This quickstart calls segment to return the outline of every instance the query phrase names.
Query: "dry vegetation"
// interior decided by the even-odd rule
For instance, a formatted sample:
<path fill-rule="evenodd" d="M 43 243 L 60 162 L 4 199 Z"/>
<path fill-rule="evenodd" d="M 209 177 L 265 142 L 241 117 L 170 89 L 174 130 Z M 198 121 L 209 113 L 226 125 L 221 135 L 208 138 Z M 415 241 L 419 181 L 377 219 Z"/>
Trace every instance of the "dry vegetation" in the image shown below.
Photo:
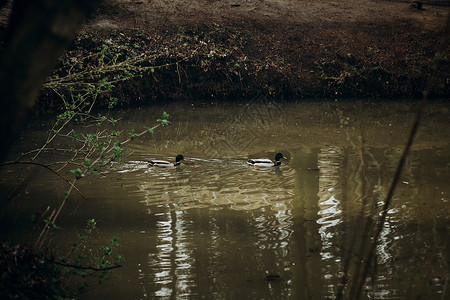
<path fill-rule="evenodd" d="M 94 13 L 62 60 L 58 70 L 47 84 L 40 103 L 51 103 L 52 87 L 82 89 L 87 85 L 94 87 L 107 83 L 114 86 L 104 93 L 108 98 L 113 94 L 122 103 L 174 98 L 203 99 L 248 97 L 263 92 L 278 98 L 331 97 L 358 97 L 421 96 L 426 80 L 431 73 L 430 66 L 443 32 L 448 10 L 446 1 L 435 1 L 433 6 L 425 1 L 422 10 L 413 9 L 407 1 L 274 1 L 249 0 L 245 1 L 146 1 L 106 0 Z M 450 91 L 448 53 L 448 47 L 433 92 L 437 96 L 448 96 Z"/>

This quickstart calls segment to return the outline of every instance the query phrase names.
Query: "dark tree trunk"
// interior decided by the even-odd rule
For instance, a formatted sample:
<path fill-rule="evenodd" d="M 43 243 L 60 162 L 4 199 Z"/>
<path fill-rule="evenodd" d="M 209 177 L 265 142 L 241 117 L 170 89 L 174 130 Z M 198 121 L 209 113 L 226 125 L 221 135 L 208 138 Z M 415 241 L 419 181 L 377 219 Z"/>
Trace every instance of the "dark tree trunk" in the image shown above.
<path fill-rule="evenodd" d="M 34 103 L 40 88 L 54 67 L 60 55 L 69 44 L 88 12 L 98 0 L 42 0 L 38 1 L 16 0 L 13 4 L 8 31 L 3 51 L 0 56 L 0 162 L 4 160 L 10 145 Z M 5 1 L 1 0 L 0 5 L 3 5 Z"/>

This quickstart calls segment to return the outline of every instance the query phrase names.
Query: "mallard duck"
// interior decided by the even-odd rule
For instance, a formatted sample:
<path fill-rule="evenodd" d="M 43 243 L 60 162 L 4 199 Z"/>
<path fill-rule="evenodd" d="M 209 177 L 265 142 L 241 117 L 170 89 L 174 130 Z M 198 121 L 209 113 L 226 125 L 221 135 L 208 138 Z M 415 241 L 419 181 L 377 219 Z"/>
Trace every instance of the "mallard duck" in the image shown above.
<path fill-rule="evenodd" d="M 275 161 L 273 161 L 267 158 L 256 159 L 252 159 L 248 160 L 247 164 L 257 167 L 270 167 L 282 165 L 280 159 L 282 158 L 287 159 L 281 153 L 277 153 L 275 156 Z"/>
<path fill-rule="evenodd" d="M 175 167 L 181 164 L 181 160 L 185 160 L 183 156 L 184 155 L 177 155 L 175 159 L 175 162 L 171 162 L 162 160 L 152 160 L 148 162 L 150 166 L 161 167 Z"/>

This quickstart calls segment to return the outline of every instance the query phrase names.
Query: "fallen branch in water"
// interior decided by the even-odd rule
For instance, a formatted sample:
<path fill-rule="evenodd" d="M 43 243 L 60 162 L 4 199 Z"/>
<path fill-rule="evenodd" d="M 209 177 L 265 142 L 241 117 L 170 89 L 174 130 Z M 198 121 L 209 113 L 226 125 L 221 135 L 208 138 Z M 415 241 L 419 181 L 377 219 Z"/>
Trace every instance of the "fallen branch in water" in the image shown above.
<path fill-rule="evenodd" d="M 101 271 L 105 271 L 113 269 L 122 267 L 122 265 L 116 265 L 108 267 L 103 268 L 99 268 L 87 266 L 82 266 L 70 264 L 58 261 L 52 260 L 48 261 L 51 263 L 52 263 L 66 267 L 70 267 L 71 268 L 84 270 Z"/>

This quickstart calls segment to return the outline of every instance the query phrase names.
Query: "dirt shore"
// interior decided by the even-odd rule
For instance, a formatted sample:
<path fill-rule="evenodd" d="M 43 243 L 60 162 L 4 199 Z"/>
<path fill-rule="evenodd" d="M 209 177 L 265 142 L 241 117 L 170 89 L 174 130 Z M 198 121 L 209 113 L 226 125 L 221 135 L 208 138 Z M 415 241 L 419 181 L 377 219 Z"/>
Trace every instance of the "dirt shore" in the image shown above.
<path fill-rule="evenodd" d="M 443 34 L 448 12 L 449 1 L 424 1 L 420 10 L 407 1 L 353 0 L 305 0 L 301 1 L 285 0 L 226 0 L 222 1 L 208 0 L 189 1 L 183 0 L 106 0 L 98 9 L 83 28 L 66 58 L 86 55 L 105 44 L 111 49 L 121 49 L 130 55 L 130 45 L 134 45 L 133 55 L 156 53 L 150 63 L 160 67 L 118 86 L 117 94 L 136 99 L 187 98 L 238 98 L 252 96 L 262 92 L 277 98 L 328 97 L 389 97 L 393 96 L 420 97 L 431 72 L 430 66 Z M 446 58 L 441 65 L 431 94 L 445 98 L 450 95 L 450 64 Z M 449 56 L 449 46 L 443 56 Z"/>

